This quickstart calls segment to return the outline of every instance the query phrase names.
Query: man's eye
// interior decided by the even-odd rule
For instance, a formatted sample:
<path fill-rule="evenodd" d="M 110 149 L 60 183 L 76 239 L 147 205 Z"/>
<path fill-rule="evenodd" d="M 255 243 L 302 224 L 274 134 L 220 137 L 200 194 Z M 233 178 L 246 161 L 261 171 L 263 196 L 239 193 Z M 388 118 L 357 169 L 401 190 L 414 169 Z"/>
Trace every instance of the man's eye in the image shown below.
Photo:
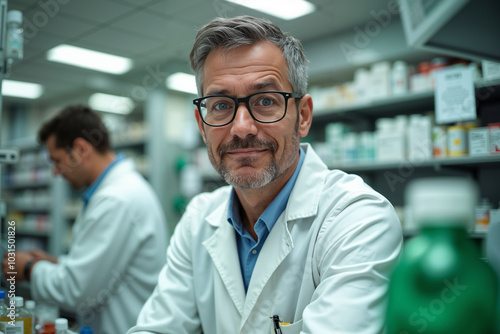
<path fill-rule="evenodd" d="M 224 111 L 228 109 L 229 109 L 229 105 L 226 103 L 218 103 L 214 105 L 214 109 L 220 111 Z"/>

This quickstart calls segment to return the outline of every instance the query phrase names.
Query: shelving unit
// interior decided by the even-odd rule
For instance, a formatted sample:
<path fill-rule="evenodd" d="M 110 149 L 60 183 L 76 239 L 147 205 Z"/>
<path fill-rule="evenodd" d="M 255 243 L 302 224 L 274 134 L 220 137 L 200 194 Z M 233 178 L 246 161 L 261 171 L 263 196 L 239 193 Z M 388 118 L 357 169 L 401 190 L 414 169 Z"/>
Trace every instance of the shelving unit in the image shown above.
<path fill-rule="evenodd" d="M 62 213 L 67 197 L 68 187 L 63 180 L 52 176 L 50 166 L 44 162 L 44 152 L 34 141 L 18 143 L 9 143 L 9 146 L 14 146 L 20 148 L 20 163 L 7 166 L 4 171 L 3 188 L 3 197 L 6 203 L 7 220 L 14 220 L 16 224 L 16 243 L 18 249 L 29 249 L 33 247 L 40 247 L 44 250 L 54 255 L 61 255 L 65 250 L 65 244 L 61 242 L 67 234 L 67 225 Z M 6 225 L 1 228 L 6 232 Z"/>
<path fill-rule="evenodd" d="M 448 157 L 421 160 L 379 161 L 361 161 L 349 163 L 329 163 L 328 167 L 359 175 L 372 187 L 383 195 L 395 206 L 402 208 L 405 204 L 404 193 L 405 187 L 412 179 L 424 177 L 443 176 L 464 176 L 475 180 L 479 185 L 481 197 L 487 197 L 496 205 L 500 200 L 500 155 L 485 155 L 479 156 Z M 434 91 L 427 91 L 418 93 L 411 93 L 374 100 L 367 103 L 344 106 L 337 108 L 322 110 L 315 110 L 312 127 L 313 134 L 311 142 L 321 142 L 325 140 L 324 129 L 329 122 L 341 122 L 352 125 L 356 131 L 373 131 L 377 119 L 387 117 L 394 117 L 399 115 L 426 114 L 434 110 Z M 479 80 L 475 82 L 477 109 L 480 126 L 484 126 L 489 123 L 500 122 L 500 80 Z M 470 233 L 470 237 L 481 243 L 485 236 L 485 232 L 475 231 Z M 417 232 L 411 230 L 403 232 L 406 238 L 414 236 Z"/>

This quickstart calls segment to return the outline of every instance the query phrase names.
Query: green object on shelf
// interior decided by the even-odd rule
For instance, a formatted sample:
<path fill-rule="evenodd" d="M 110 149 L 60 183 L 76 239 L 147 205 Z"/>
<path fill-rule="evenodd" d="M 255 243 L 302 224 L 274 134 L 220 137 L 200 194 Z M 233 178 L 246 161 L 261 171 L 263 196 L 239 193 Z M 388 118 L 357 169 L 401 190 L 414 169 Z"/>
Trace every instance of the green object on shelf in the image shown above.
<path fill-rule="evenodd" d="M 173 207 L 175 212 L 180 214 L 184 213 L 185 210 L 187 206 L 187 202 L 185 198 L 183 196 L 179 195 L 180 196 L 176 196 L 173 200 Z"/>
<path fill-rule="evenodd" d="M 463 186 L 465 182 L 455 184 L 437 182 L 427 184 L 416 191 L 421 195 L 410 196 L 410 205 L 421 228 L 420 234 L 407 242 L 400 260 L 391 277 L 386 321 L 388 334 L 411 334 L 415 333 L 438 334 L 460 333 L 475 334 L 495 333 L 497 297 L 497 283 L 495 275 L 490 266 L 480 258 L 480 253 L 476 246 L 468 237 L 466 228 L 474 207 L 474 190 Z"/>

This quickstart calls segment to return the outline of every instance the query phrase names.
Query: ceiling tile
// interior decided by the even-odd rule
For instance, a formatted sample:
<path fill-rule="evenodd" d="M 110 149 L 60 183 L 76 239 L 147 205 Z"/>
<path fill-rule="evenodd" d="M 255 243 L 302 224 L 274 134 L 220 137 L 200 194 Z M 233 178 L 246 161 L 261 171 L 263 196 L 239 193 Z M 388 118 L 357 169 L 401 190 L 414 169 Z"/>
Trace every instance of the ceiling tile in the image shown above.
<path fill-rule="evenodd" d="M 139 53 L 144 50 L 149 50 L 158 46 L 159 42 L 158 40 L 146 38 L 143 36 L 139 36 L 136 34 L 132 34 L 126 30 L 109 27 L 109 28 L 98 30 L 84 37 L 75 42 L 75 45 L 82 47 L 90 48 L 96 50 L 126 57 L 131 57 Z"/>
<path fill-rule="evenodd" d="M 71 13 L 72 15 L 76 15 L 83 19 L 96 22 L 97 23 L 107 23 L 125 14 L 133 12 L 131 7 L 121 3 L 98 0 L 87 0 L 83 1 L 70 1 L 66 4 L 60 6 L 60 11 L 64 13 Z"/>
<path fill-rule="evenodd" d="M 126 30 L 132 32 L 136 33 L 143 36 L 151 38 L 155 38 L 159 40 L 163 39 L 167 26 L 167 19 L 144 11 L 137 11 L 132 15 L 119 20 L 115 22 L 110 26 Z"/>
<path fill-rule="evenodd" d="M 35 38 L 41 33 L 50 33 L 54 35 L 65 37 L 65 40 L 69 40 L 94 29 L 96 25 L 88 21 L 79 20 L 73 16 L 69 17 L 62 12 L 58 12 L 57 15 L 51 16 L 39 10 L 32 10 L 32 11 L 24 15 L 24 20 L 23 25 L 25 38 L 28 39 Z"/>

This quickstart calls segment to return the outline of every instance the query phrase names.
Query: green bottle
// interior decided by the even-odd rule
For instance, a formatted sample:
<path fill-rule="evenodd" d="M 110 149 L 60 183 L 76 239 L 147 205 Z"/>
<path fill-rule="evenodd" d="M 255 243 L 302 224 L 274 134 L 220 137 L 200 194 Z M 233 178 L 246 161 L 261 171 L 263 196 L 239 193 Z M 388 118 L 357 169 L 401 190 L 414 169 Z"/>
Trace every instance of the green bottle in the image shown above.
<path fill-rule="evenodd" d="M 409 185 L 406 197 L 414 220 L 420 228 L 420 234 L 407 242 L 400 259 L 391 277 L 386 321 L 388 334 L 488 334 L 495 333 L 495 313 L 497 302 L 497 279 L 491 267 L 480 258 L 480 253 L 475 244 L 469 239 L 467 230 L 474 223 L 474 210 L 478 196 L 477 187 L 470 180 L 454 178 L 435 178 L 418 180 Z"/>

